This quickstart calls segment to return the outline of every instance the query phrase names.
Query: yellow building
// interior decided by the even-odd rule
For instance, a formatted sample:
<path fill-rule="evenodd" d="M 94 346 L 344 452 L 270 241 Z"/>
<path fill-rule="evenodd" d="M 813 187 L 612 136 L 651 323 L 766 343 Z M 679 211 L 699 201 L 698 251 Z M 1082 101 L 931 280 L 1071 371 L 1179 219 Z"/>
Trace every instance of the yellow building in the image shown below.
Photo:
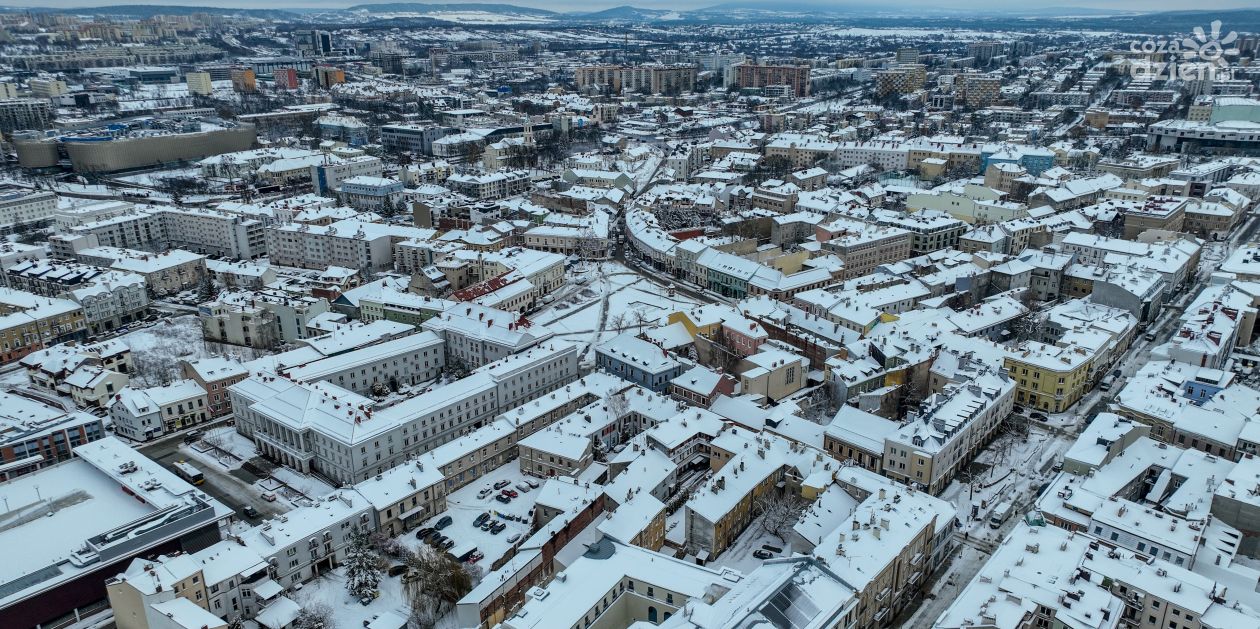
<path fill-rule="evenodd" d="M 331 66 L 319 66 L 314 69 L 314 75 L 316 82 L 321 88 L 328 89 L 337 84 L 345 83 L 345 75 L 343 70 L 339 68 Z"/>
<path fill-rule="evenodd" d="M 41 297 L 27 292 L 9 289 L 0 289 L 0 364 L 15 361 L 32 352 L 67 341 L 85 339 L 87 335 L 87 323 L 83 309 L 75 302 L 63 299 Z"/>
<path fill-rule="evenodd" d="M 1079 346 L 1059 347 L 1029 340 L 1014 350 L 1009 350 L 1003 364 L 1016 383 L 1016 402 L 1045 412 L 1056 413 L 1065 411 L 1076 403 L 1085 393 L 1094 356 L 1090 350 Z"/>
<path fill-rule="evenodd" d="M 207 72 L 202 72 L 190 72 L 185 75 L 186 84 L 191 95 L 208 96 L 212 93 L 212 84 L 211 75 Z"/>
<path fill-rule="evenodd" d="M 253 69 L 249 68 L 235 68 L 231 70 L 230 76 L 234 90 L 238 92 L 249 93 L 256 91 L 256 77 Z"/>

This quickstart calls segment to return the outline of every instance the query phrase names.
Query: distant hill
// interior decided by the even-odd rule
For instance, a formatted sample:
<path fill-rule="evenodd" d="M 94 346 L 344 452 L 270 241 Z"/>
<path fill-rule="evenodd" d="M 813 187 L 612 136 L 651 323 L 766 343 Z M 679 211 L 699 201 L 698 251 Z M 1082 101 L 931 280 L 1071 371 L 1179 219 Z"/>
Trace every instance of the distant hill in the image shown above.
<path fill-rule="evenodd" d="M 2 7 L 0 11 L 19 13 L 56 13 L 124 16 L 144 18 L 160 15 L 188 15 L 199 13 L 218 15 L 239 15 L 265 19 L 291 19 L 299 17 L 299 13 L 278 9 L 256 9 L 158 5 L 108 5 L 106 6 L 61 8 L 41 7 Z"/>
<path fill-rule="evenodd" d="M 417 3 L 386 3 L 382 4 L 366 4 L 349 7 L 348 11 L 367 11 L 371 13 L 399 13 L 412 12 L 421 14 L 439 12 L 454 12 L 475 11 L 487 13 L 507 15 L 523 15 L 541 17 L 558 17 L 559 13 L 552 11 L 508 4 L 486 3 L 449 3 L 439 4 Z"/>
<path fill-rule="evenodd" d="M 665 10 L 640 8 L 628 5 L 624 5 L 591 13 L 575 13 L 574 16 L 587 20 L 604 21 L 651 21 L 678 14 L 680 12 Z"/>

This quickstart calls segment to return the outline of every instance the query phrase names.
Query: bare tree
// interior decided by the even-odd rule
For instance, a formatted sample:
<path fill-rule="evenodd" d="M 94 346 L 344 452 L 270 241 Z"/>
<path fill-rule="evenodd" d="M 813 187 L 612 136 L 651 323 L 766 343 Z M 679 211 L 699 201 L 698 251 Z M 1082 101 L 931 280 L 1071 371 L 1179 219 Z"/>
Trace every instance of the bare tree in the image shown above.
<path fill-rule="evenodd" d="M 616 313 L 609 316 L 608 321 L 608 329 L 620 332 L 625 323 L 625 315 L 622 313 Z"/>
<path fill-rule="evenodd" d="M 839 409 L 839 405 L 834 388 L 827 384 L 823 384 L 815 389 L 808 399 L 808 407 L 805 411 L 805 418 L 815 423 L 826 425 L 830 423 Z"/>
<path fill-rule="evenodd" d="M 292 625 L 292 629 L 336 629 L 333 610 L 329 604 L 314 599 L 305 601 Z"/>
<path fill-rule="evenodd" d="M 638 331 L 641 333 L 644 326 L 651 320 L 649 316 L 645 314 L 643 310 L 635 310 L 632 315 L 636 326 L 638 327 Z"/>
<path fill-rule="evenodd" d="M 765 494 L 756 500 L 756 508 L 760 513 L 762 530 L 777 537 L 783 542 L 787 542 L 788 536 L 799 519 L 806 505 L 804 501 L 798 497 L 789 493 L 780 493 L 771 491 Z"/>
<path fill-rule="evenodd" d="M 475 576 L 465 565 L 457 562 L 444 552 L 421 546 L 416 553 L 406 560 L 409 570 L 404 585 L 404 592 L 412 609 L 408 627 L 415 629 L 428 629 L 436 626 L 437 622 L 448 613 L 459 600 L 472 589 Z"/>

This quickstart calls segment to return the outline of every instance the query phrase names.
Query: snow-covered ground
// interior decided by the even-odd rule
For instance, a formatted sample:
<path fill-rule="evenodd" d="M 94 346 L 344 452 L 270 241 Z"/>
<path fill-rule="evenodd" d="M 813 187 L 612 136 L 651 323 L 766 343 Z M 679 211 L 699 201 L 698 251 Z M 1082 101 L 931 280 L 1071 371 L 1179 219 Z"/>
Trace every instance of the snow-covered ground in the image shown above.
<path fill-rule="evenodd" d="M 775 557 L 792 556 L 792 552 L 785 541 L 763 530 L 760 516 L 752 521 L 731 546 L 726 549 L 710 566 L 717 568 L 731 568 L 747 574 L 761 565 L 764 561 L 753 556 L 753 552 L 767 545 L 782 549 L 782 553 L 774 553 Z"/>
<path fill-rule="evenodd" d="M 996 503 L 1006 500 L 1014 501 L 1022 507 L 1015 514 L 1022 515 L 1035 497 L 1041 484 L 1049 481 L 1055 475 L 1051 470 L 1052 465 L 1070 445 L 1070 439 L 1032 425 L 1026 438 L 1008 434 L 1000 436 L 976 458 L 973 467 L 986 467 L 967 483 L 967 478 L 956 479 L 939 497 L 954 504 L 963 527 L 959 530 L 981 539 L 987 539 L 992 532 L 987 523 L 989 512 Z M 971 519 L 972 505 L 976 507 L 977 519 Z"/>
<path fill-rule="evenodd" d="M 8 389 L 14 387 L 18 387 L 28 385 L 30 381 L 26 374 L 25 370 L 21 368 L 17 368 L 0 373 L 0 388 Z"/>
<path fill-rule="evenodd" d="M 643 277 L 638 273 L 617 262 L 606 262 L 585 275 L 590 278 L 587 284 L 559 299 L 548 308 L 532 316 L 533 320 L 547 325 L 555 331 L 557 337 L 593 346 L 626 330 L 637 330 L 655 325 L 671 313 L 698 304 L 696 300 L 679 292 L 670 298 L 667 289 Z"/>
<path fill-rule="evenodd" d="M 196 167 L 189 168 L 181 168 L 161 170 L 118 177 L 118 181 L 128 182 L 144 186 L 160 186 L 165 184 L 165 180 L 171 178 L 189 178 L 202 179 L 200 169 Z"/>
<path fill-rule="evenodd" d="M 191 460 L 198 461 L 204 471 L 208 465 L 226 472 L 230 472 L 239 468 L 247 461 L 256 456 L 256 449 L 253 443 L 229 426 L 219 426 L 209 430 L 202 441 L 194 444 L 182 444 L 178 449 Z M 276 493 L 278 503 L 283 503 L 283 509 L 299 506 L 304 502 L 303 495 L 309 499 L 319 499 L 331 493 L 335 489 L 322 479 L 281 466 L 273 468 L 270 479 L 264 478 L 250 485 L 235 475 L 231 475 L 245 491 L 258 495 L 267 492 Z M 285 490 L 281 483 L 302 494 L 297 495 Z M 215 445 L 218 449 L 208 448 L 207 445 Z"/>
<path fill-rule="evenodd" d="M 514 460 L 492 471 L 479 480 L 449 495 L 447 499 L 448 508 L 445 512 L 424 523 L 421 528 L 430 527 L 444 515 L 450 516 L 454 522 L 441 532 L 447 537 L 454 540 L 457 546 L 472 541 L 485 557 L 477 563 L 486 569 L 506 553 L 511 544 L 506 540 L 514 534 L 520 534 L 523 538 L 529 534 L 533 507 L 539 490 L 524 492 L 514 486 L 526 478 L 519 470 L 518 462 Z M 484 487 L 490 487 L 502 480 L 510 481 L 509 488 L 518 492 L 519 496 L 506 505 L 494 499 L 497 490 L 484 498 L 479 498 L 478 493 Z M 473 521 L 483 512 L 490 512 L 493 517 L 503 522 L 507 527 L 496 536 L 473 526 Z M 414 533 L 406 533 L 398 539 L 413 550 L 424 543 L 415 538 Z M 514 516 L 524 521 L 513 520 L 503 516 Z"/>
<path fill-rule="evenodd" d="M 131 349 L 136 367 L 131 379 L 138 386 L 156 386 L 179 378 L 179 360 L 191 361 L 212 356 L 225 355 L 248 361 L 256 357 L 255 349 L 223 345 L 211 348 L 204 342 L 201 324 L 197 316 L 191 314 L 161 319 L 152 324 L 126 333 L 121 338 Z"/>
<path fill-rule="evenodd" d="M 386 611 L 395 612 L 405 617 L 409 616 L 410 608 L 403 589 L 401 576 L 391 577 L 383 573 L 378 588 L 380 595 L 368 605 L 362 605 L 357 598 L 351 596 L 346 586 L 345 571 L 344 567 L 323 574 L 318 578 L 303 585 L 301 589 L 289 595 L 295 602 L 304 607 L 317 603 L 325 604 L 333 609 L 334 629 L 358 629 L 365 626 L 365 621 L 370 621 L 377 615 Z"/>
<path fill-rule="evenodd" d="M 287 467 L 277 466 L 271 473 L 272 477 L 311 499 L 319 499 L 327 496 L 333 492 L 334 488 L 322 479 L 311 475 L 303 474 Z M 264 487 L 272 485 L 265 480 L 257 484 Z"/>

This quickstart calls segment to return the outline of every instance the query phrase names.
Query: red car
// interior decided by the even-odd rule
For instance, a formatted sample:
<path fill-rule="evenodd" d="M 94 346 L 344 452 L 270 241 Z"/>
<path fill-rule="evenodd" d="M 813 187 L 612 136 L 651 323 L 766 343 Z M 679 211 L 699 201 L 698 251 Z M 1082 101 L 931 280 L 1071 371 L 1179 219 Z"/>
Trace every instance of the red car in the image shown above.
<path fill-rule="evenodd" d="M 500 493 L 505 496 L 512 498 L 516 498 L 520 495 L 514 490 L 508 489 L 503 489 Z"/>

